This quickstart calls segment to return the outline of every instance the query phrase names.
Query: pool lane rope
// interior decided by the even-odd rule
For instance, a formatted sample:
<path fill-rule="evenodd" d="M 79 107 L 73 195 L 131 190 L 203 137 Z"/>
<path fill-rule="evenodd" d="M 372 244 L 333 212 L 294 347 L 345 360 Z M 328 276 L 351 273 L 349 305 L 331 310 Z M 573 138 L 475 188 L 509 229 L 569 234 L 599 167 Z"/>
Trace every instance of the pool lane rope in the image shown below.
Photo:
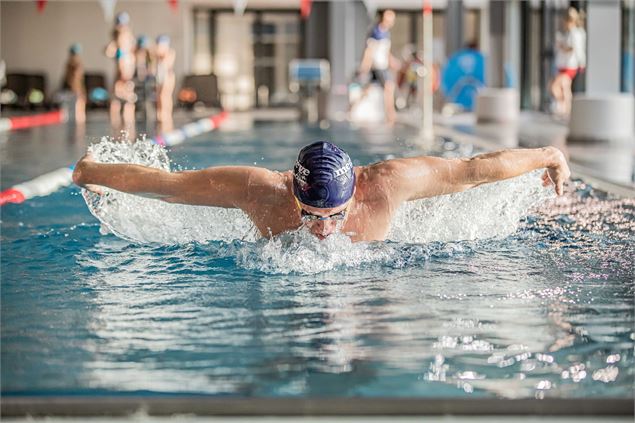
<path fill-rule="evenodd" d="M 31 180 L 16 185 L 4 191 L 0 192 L 0 206 L 10 203 L 21 203 L 36 196 L 46 196 L 62 188 L 72 184 L 72 176 L 74 165 L 66 167 L 60 168 L 37 177 Z M 188 139 L 216 129 L 228 116 L 228 112 L 224 111 L 216 115 L 209 117 L 187 124 L 182 127 L 166 133 L 157 136 L 151 139 L 153 143 L 168 147 L 174 146 L 182 143 Z"/>
<path fill-rule="evenodd" d="M 66 121 L 67 117 L 63 110 L 57 110 L 40 114 L 25 116 L 19 116 L 0 118 L 0 132 L 23 129 L 40 126 L 62 123 Z"/>

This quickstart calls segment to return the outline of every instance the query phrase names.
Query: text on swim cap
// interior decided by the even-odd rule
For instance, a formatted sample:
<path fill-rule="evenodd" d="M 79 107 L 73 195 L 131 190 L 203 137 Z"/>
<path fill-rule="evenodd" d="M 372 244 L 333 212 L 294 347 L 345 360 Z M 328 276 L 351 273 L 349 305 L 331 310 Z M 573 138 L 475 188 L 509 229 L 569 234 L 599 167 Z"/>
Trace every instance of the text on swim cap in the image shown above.
<path fill-rule="evenodd" d="M 310 175 L 311 171 L 300 164 L 299 161 L 296 161 L 295 166 L 295 177 L 305 183 L 308 175 Z M 333 171 L 333 177 L 336 178 L 348 173 L 353 167 L 352 163 L 349 158 L 346 162 L 343 167 L 340 168 Z"/>
<path fill-rule="evenodd" d="M 296 172 L 296 176 L 300 177 L 303 179 L 304 179 L 310 174 L 310 170 L 306 168 L 299 163 L 299 161 L 296 161 L 296 165 L 297 169 Z"/>
<path fill-rule="evenodd" d="M 348 172 L 353 168 L 352 163 L 349 158 L 342 168 L 338 169 L 334 171 L 334 177 L 336 178 L 341 176 Z"/>

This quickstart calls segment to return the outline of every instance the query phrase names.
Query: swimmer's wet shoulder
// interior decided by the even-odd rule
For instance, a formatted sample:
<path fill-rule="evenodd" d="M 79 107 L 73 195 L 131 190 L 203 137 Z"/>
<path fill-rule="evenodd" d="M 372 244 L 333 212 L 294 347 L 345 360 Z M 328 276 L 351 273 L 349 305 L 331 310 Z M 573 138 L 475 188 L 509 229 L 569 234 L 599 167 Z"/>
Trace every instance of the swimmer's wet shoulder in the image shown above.
<path fill-rule="evenodd" d="M 280 172 L 250 166 L 223 166 L 194 171 L 172 173 L 137 165 L 95 163 L 89 155 L 78 162 L 73 177 L 74 183 L 89 189 L 102 186 L 129 193 L 155 197 L 167 202 L 241 209 L 249 216 L 263 236 L 274 236 L 280 233 L 304 227 L 318 238 L 323 239 L 337 232 L 345 233 L 354 241 L 384 240 L 388 232 L 393 216 L 403 202 L 462 191 L 483 184 L 510 178 L 541 168 L 546 168 L 543 178 L 543 185 L 554 184 L 557 193 L 562 194 L 564 182 L 570 175 L 566 161 L 560 151 L 551 147 L 539 149 L 505 150 L 464 159 L 446 159 L 426 156 L 390 160 L 362 167 L 354 167 L 348 154 L 330 142 L 320 141 L 302 148 L 292 171 Z"/>

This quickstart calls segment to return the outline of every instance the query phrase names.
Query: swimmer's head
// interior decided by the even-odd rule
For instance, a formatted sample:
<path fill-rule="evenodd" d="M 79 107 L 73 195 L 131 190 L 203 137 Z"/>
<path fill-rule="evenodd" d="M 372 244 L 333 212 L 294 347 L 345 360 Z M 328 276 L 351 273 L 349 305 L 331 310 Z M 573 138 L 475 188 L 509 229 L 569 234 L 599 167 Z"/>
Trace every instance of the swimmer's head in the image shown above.
<path fill-rule="evenodd" d="M 148 36 L 144 35 L 140 35 L 137 39 L 137 47 L 141 49 L 143 49 L 148 48 L 149 44 L 149 40 Z"/>
<path fill-rule="evenodd" d="M 128 25 L 130 21 L 130 17 L 128 13 L 124 11 L 117 14 L 115 18 L 115 25 L 119 26 Z"/>
<path fill-rule="evenodd" d="M 77 43 L 73 43 L 70 47 L 69 49 L 69 53 L 73 55 L 77 55 L 81 53 L 82 49 L 81 44 Z"/>
<path fill-rule="evenodd" d="M 565 25 L 570 26 L 579 26 L 581 22 L 580 21 L 580 14 L 575 8 L 571 7 L 570 6 L 567 10 L 565 17 Z"/>
<path fill-rule="evenodd" d="M 161 45 L 169 46 L 171 41 L 169 36 L 165 34 L 164 34 L 157 36 L 156 42 L 157 46 L 163 46 Z"/>
<path fill-rule="evenodd" d="M 352 162 L 348 154 L 334 144 L 324 141 L 319 141 L 303 148 L 300 152 L 294 167 L 293 190 L 296 197 L 302 204 L 317 208 L 329 209 L 338 207 L 349 201 L 353 195 L 355 188 L 355 174 Z"/>
<path fill-rule="evenodd" d="M 390 29 L 394 26 L 396 15 L 394 11 L 390 9 L 387 9 L 380 12 L 380 17 L 379 21 L 381 25 L 387 28 Z"/>

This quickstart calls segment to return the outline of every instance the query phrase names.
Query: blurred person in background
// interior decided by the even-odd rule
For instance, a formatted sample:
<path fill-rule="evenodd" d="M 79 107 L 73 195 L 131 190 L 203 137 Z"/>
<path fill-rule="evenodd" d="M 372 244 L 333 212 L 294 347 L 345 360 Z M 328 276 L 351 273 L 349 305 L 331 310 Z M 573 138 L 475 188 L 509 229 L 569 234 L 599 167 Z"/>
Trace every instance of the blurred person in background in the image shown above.
<path fill-rule="evenodd" d="M 397 75 L 397 86 L 398 90 L 396 104 L 398 109 L 402 109 L 410 106 L 413 101 L 416 100 L 417 84 L 418 77 L 417 74 L 418 69 L 423 63 L 417 53 L 416 48 L 413 44 L 406 44 L 402 50 L 402 65 Z"/>
<path fill-rule="evenodd" d="M 555 101 L 553 113 L 562 118 L 568 118 L 570 113 L 572 94 L 572 82 L 580 68 L 584 68 L 586 63 L 585 47 L 586 41 L 586 35 L 583 28 L 580 25 L 580 16 L 576 9 L 569 8 L 564 19 L 564 31 L 556 33 L 555 59 L 555 63 L 557 70 L 557 74 L 552 81 L 550 87 L 550 91 Z"/>
<path fill-rule="evenodd" d="M 175 51 L 171 48 L 169 35 L 160 35 L 157 39 L 156 43 L 155 58 L 156 100 L 157 121 L 160 123 L 162 132 L 170 131 L 173 126 L 172 120 L 173 102 L 173 94 L 175 86 L 175 75 L 174 71 L 175 55 Z"/>
<path fill-rule="evenodd" d="M 576 39 L 575 43 L 575 52 L 578 62 L 578 71 L 576 76 L 578 79 L 583 78 L 586 67 L 586 60 L 587 62 L 586 54 L 587 36 L 586 34 L 584 21 L 585 19 L 585 15 L 584 11 L 578 11 L 578 16 L 577 25 L 574 31 L 574 35 Z M 574 89 L 575 87 L 575 79 L 574 82 Z"/>
<path fill-rule="evenodd" d="M 135 80 L 141 81 L 145 81 L 148 77 L 152 76 L 153 55 L 151 50 L 149 37 L 145 35 L 140 35 L 137 39 L 136 47 L 134 52 L 135 60 L 135 75 L 134 73 Z"/>
<path fill-rule="evenodd" d="M 147 113 L 148 105 L 154 80 L 154 55 L 150 43 L 149 36 L 141 35 L 137 38 L 137 42 L 134 54 L 135 56 L 135 69 L 134 80 L 138 97 L 138 101 L 141 106 L 144 118 L 147 119 Z"/>
<path fill-rule="evenodd" d="M 110 105 L 110 114 L 112 126 L 117 129 L 121 129 L 121 116 L 123 111 L 123 129 L 127 130 L 133 139 L 134 137 L 135 115 L 135 107 L 136 97 L 134 88 L 135 60 L 134 50 L 136 42 L 135 38 L 130 27 L 130 16 L 125 12 L 120 12 L 115 19 L 115 26 L 112 33 L 112 40 L 107 46 L 105 52 L 106 56 L 115 60 L 116 66 L 115 80 Z"/>
<path fill-rule="evenodd" d="M 64 83 L 64 89 L 72 91 L 74 103 L 74 112 L 75 122 L 81 124 L 85 122 L 86 116 L 86 91 L 84 81 L 84 68 L 80 57 L 81 49 L 81 45 L 78 43 L 73 43 L 69 49 L 69 56 L 65 66 Z"/>
<path fill-rule="evenodd" d="M 369 74 L 371 82 L 375 82 L 381 85 L 384 91 L 384 104 L 386 120 L 389 124 L 393 124 L 396 116 L 395 107 L 395 83 L 393 74 L 393 70 L 398 70 L 400 66 L 399 62 L 391 53 L 391 47 L 390 30 L 394 25 L 396 16 L 393 10 L 388 9 L 381 12 L 379 20 L 370 33 L 367 39 L 366 46 L 359 69 L 359 74 L 364 75 Z"/>

